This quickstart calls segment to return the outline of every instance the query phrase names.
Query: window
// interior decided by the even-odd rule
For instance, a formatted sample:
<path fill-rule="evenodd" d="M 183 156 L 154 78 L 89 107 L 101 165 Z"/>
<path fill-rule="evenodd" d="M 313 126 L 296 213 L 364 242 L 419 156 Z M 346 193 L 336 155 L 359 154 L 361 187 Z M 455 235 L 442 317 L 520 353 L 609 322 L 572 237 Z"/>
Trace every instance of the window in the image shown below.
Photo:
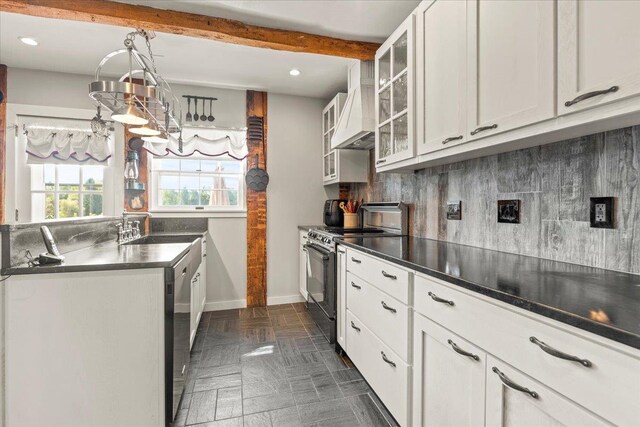
<path fill-rule="evenodd" d="M 154 210 L 214 210 L 223 211 L 244 209 L 244 161 L 240 161 L 227 157 L 217 157 L 213 159 L 195 158 L 184 159 L 164 157 L 152 159 L 152 173 L 153 185 L 152 206 Z"/>
<path fill-rule="evenodd" d="M 96 216 L 103 214 L 104 166 L 98 166 L 51 164 L 32 164 L 31 169 L 31 213 L 32 221 L 39 221 L 51 219 Z"/>

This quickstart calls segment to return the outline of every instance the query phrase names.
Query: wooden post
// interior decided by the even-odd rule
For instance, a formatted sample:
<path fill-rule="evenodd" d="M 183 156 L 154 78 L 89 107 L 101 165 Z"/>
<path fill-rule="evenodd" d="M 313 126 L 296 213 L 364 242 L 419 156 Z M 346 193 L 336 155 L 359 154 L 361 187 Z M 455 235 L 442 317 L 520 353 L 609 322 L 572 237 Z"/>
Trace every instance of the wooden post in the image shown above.
<path fill-rule="evenodd" d="M 267 198 L 266 191 L 257 192 L 247 188 L 246 195 L 247 223 L 247 307 L 262 307 L 267 305 L 267 255 L 266 250 Z M 254 116 L 263 118 L 263 135 L 264 141 L 247 141 L 248 147 L 248 168 L 255 167 L 255 160 L 258 155 L 260 167 L 266 169 L 267 133 L 267 92 L 247 91 L 247 106 L 246 110 L 247 118 Z"/>
<path fill-rule="evenodd" d="M 0 64 L 0 91 L 2 94 L 2 100 L 0 100 L 0 224 L 4 224 L 6 221 L 5 210 L 6 212 L 6 170 L 7 166 L 6 161 L 6 116 L 7 94 L 7 69 L 6 65 Z"/>

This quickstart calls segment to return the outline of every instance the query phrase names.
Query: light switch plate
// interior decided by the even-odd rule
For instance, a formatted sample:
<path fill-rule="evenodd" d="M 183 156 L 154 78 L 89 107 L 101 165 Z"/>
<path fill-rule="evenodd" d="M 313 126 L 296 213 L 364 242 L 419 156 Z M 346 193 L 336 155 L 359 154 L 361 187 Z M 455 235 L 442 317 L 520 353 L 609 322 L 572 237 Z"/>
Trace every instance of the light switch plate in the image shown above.
<path fill-rule="evenodd" d="M 498 222 L 501 223 L 520 224 L 520 200 L 498 200 L 497 204 L 498 206 Z"/>
<path fill-rule="evenodd" d="M 461 220 L 461 201 L 450 201 L 447 203 L 447 207 L 446 218 L 449 220 Z"/>
<path fill-rule="evenodd" d="M 594 228 L 615 228 L 615 216 L 614 207 L 615 205 L 613 197 L 592 197 L 590 200 L 590 225 Z"/>

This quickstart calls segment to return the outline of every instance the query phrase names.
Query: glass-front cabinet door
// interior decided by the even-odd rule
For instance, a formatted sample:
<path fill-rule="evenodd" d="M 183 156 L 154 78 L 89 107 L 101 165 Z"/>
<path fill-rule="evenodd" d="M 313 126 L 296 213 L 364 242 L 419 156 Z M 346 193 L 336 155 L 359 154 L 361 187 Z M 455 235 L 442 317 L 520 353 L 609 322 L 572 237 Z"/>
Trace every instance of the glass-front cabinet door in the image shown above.
<path fill-rule="evenodd" d="M 338 155 L 337 150 L 331 150 L 331 139 L 335 131 L 335 127 L 347 96 L 347 93 L 338 93 L 331 102 L 327 105 L 323 111 L 322 127 L 323 135 L 323 180 L 325 184 L 334 182 L 338 182 Z"/>
<path fill-rule="evenodd" d="M 411 14 L 378 50 L 376 54 L 376 120 L 377 118 L 375 151 L 376 157 L 376 168 L 384 168 L 386 165 L 413 157 L 415 152 L 414 121 L 414 40 L 415 16 Z"/>

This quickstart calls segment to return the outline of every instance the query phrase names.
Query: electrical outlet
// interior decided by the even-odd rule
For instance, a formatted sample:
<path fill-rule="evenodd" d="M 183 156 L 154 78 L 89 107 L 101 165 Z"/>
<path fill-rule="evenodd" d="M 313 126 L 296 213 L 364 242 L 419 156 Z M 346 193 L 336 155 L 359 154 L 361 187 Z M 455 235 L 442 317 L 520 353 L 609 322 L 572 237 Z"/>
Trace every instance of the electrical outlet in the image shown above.
<path fill-rule="evenodd" d="M 596 228 L 615 228 L 614 221 L 615 217 L 614 210 L 614 197 L 597 197 L 595 198 L 590 198 L 590 226 Z"/>

